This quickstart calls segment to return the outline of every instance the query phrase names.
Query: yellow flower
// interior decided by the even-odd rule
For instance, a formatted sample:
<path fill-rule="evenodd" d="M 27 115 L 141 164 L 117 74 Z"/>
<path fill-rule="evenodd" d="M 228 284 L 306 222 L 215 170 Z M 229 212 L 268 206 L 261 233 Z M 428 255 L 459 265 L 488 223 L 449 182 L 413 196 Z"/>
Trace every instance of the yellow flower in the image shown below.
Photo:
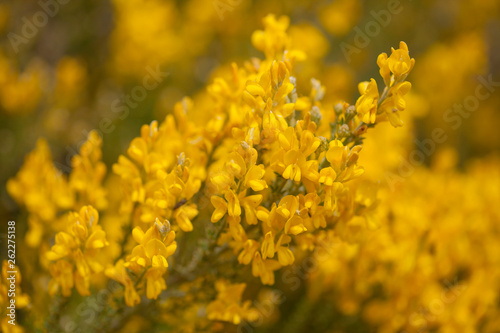
<path fill-rule="evenodd" d="M 377 112 L 377 106 L 379 95 L 377 84 L 375 80 L 371 78 L 370 82 L 361 82 L 358 86 L 359 92 L 361 95 L 358 99 L 356 103 L 356 110 L 359 116 L 362 121 L 368 124 L 375 123 Z"/>
<path fill-rule="evenodd" d="M 156 269 L 153 267 L 146 272 L 145 275 L 147 287 L 146 292 L 147 298 L 152 299 L 156 299 L 161 292 L 167 288 L 165 281 L 163 277 L 164 271 L 158 268 Z"/>
<path fill-rule="evenodd" d="M 124 285 L 125 289 L 124 295 L 125 301 L 128 306 L 133 306 L 140 303 L 140 298 L 134 286 L 134 284 L 130 278 L 126 270 L 125 264 L 123 259 L 121 259 L 113 266 L 108 267 L 105 271 L 106 276 L 117 281 L 123 285 Z"/>
<path fill-rule="evenodd" d="M 244 209 L 245 213 L 245 219 L 246 223 L 250 225 L 254 225 L 258 223 L 257 218 L 257 210 L 259 206 L 263 199 L 263 196 L 259 194 L 255 195 L 245 196 L 247 194 L 244 192 L 241 194 L 244 196 L 241 200 L 241 204 Z"/>
<path fill-rule="evenodd" d="M 278 240 L 277 245 L 277 251 L 278 259 L 279 263 L 283 266 L 287 266 L 292 264 L 295 260 L 295 258 L 291 250 L 289 249 L 288 244 L 291 240 L 291 237 L 287 235 L 283 234 L 282 234 Z"/>
<path fill-rule="evenodd" d="M 217 296 L 215 300 L 209 303 L 206 309 L 208 318 L 212 320 L 217 320 L 229 322 L 238 325 L 242 320 L 253 321 L 257 319 L 259 315 L 256 309 L 250 306 L 250 301 L 241 302 L 242 296 L 247 284 L 242 283 L 238 284 L 231 284 L 224 280 L 218 280 L 215 285 L 215 289 L 217 290 Z"/>
<path fill-rule="evenodd" d="M 192 204 L 190 205 L 184 205 L 175 210 L 174 215 L 173 215 L 177 224 L 180 228 L 182 230 L 185 232 L 189 232 L 193 230 L 193 225 L 191 221 L 198 215 L 198 211 L 196 207 L 196 205 Z"/>
<path fill-rule="evenodd" d="M 389 87 L 391 84 L 391 73 L 388 62 L 388 57 L 386 53 L 382 53 L 378 56 L 377 61 L 377 65 L 380 67 L 379 72 L 384 81 L 385 85 Z"/>
<path fill-rule="evenodd" d="M 392 87 L 389 95 L 380 106 L 380 109 L 384 112 L 392 126 L 397 127 L 402 126 L 403 122 L 400 117 L 400 112 L 406 108 L 406 103 L 403 97 L 411 90 L 411 84 L 405 81 L 397 84 Z"/>
<path fill-rule="evenodd" d="M 135 227 L 132 233 L 135 241 L 139 244 L 133 248 L 131 255 L 127 256 L 124 266 L 128 268 L 137 274 L 144 272 L 144 276 L 146 280 L 146 296 L 151 299 L 156 299 L 162 290 L 166 289 L 166 285 L 163 276 L 166 273 L 168 266 L 167 258 L 176 252 L 177 246 L 175 239 L 175 232 L 170 230 L 170 224 L 168 221 L 162 222 L 157 218 L 155 222 L 145 233 L 140 227 Z"/>
<path fill-rule="evenodd" d="M 78 213 L 74 212 L 69 213 L 68 218 L 70 225 L 67 232 L 60 232 L 55 235 L 55 243 L 45 255 L 48 260 L 55 261 L 49 268 L 53 278 L 50 284 L 49 289 L 52 295 L 57 292 L 60 286 L 63 296 L 67 297 L 71 295 L 71 290 L 74 284 L 80 295 L 90 295 L 89 287 L 91 274 L 100 272 L 103 268 L 99 258 L 99 251 L 110 244 L 106 239 L 106 234 L 98 224 L 99 218 L 98 212 L 92 206 L 83 206 Z"/>
<path fill-rule="evenodd" d="M 302 169 L 306 169 L 306 160 L 302 153 L 296 150 L 293 150 L 286 152 L 283 158 L 283 164 L 285 165 L 285 169 L 283 172 L 283 178 L 288 179 L 294 180 L 296 182 L 300 182 L 302 175 Z"/>
<path fill-rule="evenodd" d="M 222 197 L 216 196 L 212 196 L 211 198 L 211 202 L 215 209 L 213 213 L 211 218 L 211 222 L 214 223 L 218 222 L 227 212 L 227 203 Z"/>
<path fill-rule="evenodd" d="M 246 174 L 245 179 L 245 186 L 252 188 L 255 191 L 260 191 L 268 187 L 266 181 L 261 179 L 265 173 L 264 166 L 262 165 L 253 165 L 248 171 Z"/>
<path fill-rule="evenodd" d="M 324 184 L 327 186 L 332 186 L 336 178 L 336 174 L 333 168 L 329 167 L 327 167 L 320 170 L 319 183 Z"/>
<path fill-rule="evenodd" d="M 283 16 L 278 19 L 273 15 L 268 15 L 263 20 L 265 31 L 257 30 L 252 35 L 252 43 L 256 49 L 264 52 L 267 58 L 273 59 L 279 53 L 284 51 L 282 50 L 289 45 L 290 41 L 286 33 L 289 23 L 289 17 Z"/>
<path fill-rule="evenodd" d="M 275 251 L 274 236 L 270 230 L 264 237 L 264 241 L 262 242 L 261 249 L 262 257 L 263 259 L 275 257 L 274 256 Z"/>
<path fill-rule="evenodd" d="M 241 215 L 241 208 L 238 196 L 231 190 L 227 190 L 225 194 L 225 198 L 226 198 L 228 204 L 227 205 L 228 215 L 231 217 L 237 217 Z"/>
<path fill-rule="evenodd" d="M 394 48 L 391 48 L 392 53 L 391 54 L 387 61 L 388 66 L 391 72 L 395 75 L 396 81 L 399 81 L 399 79 L 410 72 L 415 64 L 415 61 L 412 57 L 410 60 L 409 51 L 406 42 L 400 42 L 399 49 L 395 50 Z"/>
<path fill-rule="evenodd" d="M 332 140 L 329 144 L 328 150 L 326 153 L 326 158 L 335 172 L 336 174 L 335 182 L 344 182 L 360 176 L 363 172 L 363 168 L 356 165 L 359 155 L 360 150 L 361 152 L 362 147 L 358 145 L 353 147 L 350 149 L 342 144 L 340 140 Z M 323 174 L 325 176 L 324 180 L 327 181 L 326 173 L 330 173 L 330 178 L 334 174 L 328 171 Z"/>
<path fill-rule="evenodd" d="M 230 174 L 234 177 L 240 178 L 244 175 L 246 174 L 246 170 L 247 170 L 245 161 L 242 156 L 238 153 L 234 152 L 230 154 L 228 158 L 228 162 L 226 163 L 226 167 Z"/>
<path fill-rule="evenodd" d="M 273 285 L 275 280 L 274 271 L 280 268 L 281 266 L 278 261 L 271 259 L 263 259 L 258 251 L 254 254 L 254 258 L 252 262 L 252 275 L 255 277 L 260 277 L 262 284 L 267 285 Z"/>
<path fill-rule="evenodd" d="M 295 215 L 292 217 L 286 222 L 284 230 L 286 234 L 290 234 L 297 235 L 307 231 L 307 229 L 304 225 L 304 221 L 299 215 Z"/>
<path fill-rule="evenodd" d="M 258 251 L 259 247 L 259 243 L 257 241 L 250 239 L 249 239 L 244 243 L 244 247 L 243 249 L 240 253 L 238 257 L 238 261 L 243 264 L 248 265 L 252 260 L 256 251 Z"/>
<path fill-rule="evenodd" d="M 68 297 L 71 295 L 71 291 L 74 285 L 73 274 L 73 267 L 70 263 L 65 260 L 59 260 L 55 264 L 50 265 L 50 271 L 52 278 L 48 288 L 51 295 L 54 295 L 60 288 L 63 296 Z"/>
<path fill-rule="evenodd" d="M 69 184 L 78 194 L 79 200 L 84 204 L 91 205 L 100 210 L 107 208 L 107 203 L 106 192 L 102 185 L 103 180 L 106 174 L 106 165 L 101 161 L 102 155 L 101 149 L 102 143 L 102 138 L 100 138 L 96 131 L 91 131 L 86 142 L 81 146 L 79 154 L 74 156 L 71 161 L 72 169 L 69 179 Z"/>

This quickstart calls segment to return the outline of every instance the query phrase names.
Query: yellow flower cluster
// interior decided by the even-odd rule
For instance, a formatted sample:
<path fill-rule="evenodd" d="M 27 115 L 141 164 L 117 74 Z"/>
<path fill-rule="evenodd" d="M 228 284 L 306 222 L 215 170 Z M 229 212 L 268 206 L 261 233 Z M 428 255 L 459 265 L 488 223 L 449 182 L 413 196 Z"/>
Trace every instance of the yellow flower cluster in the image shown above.
<path fill-rule="evenodd" d="M 133 231 L 133 236 L 138 245 L 133 248 L 131 255 L 129 255 L 124 265 L 136 274 L 143 273 L 147 283 L 146 296 L 151 299 L 156 299 L 162 290 L 166 289 L 166 285 L 163 276 L 168 266 L 167 258 L 171 256 L 175 251 L 178 244 L 174 241 L 176 232 L 167 230 L 170 228 L 168 221 L 165 224 L 158 221 L 144 233 L 140 227 L 135 227 Z M 128 297 L 127 304 L 132 305 L 140 300 L 137 297 L 133 298 Z M 114 268 L 107 272 L 111 278 L 114 276 Z M 131 287 L 128 282 L 125 286 Z M 134 290 L 129 291 L 134 295 Z"/>
<path fill-rule="evenodd" d="M 101 153 L 102 140 L 95 130 L 89 133 L 88 140 L 82 144 L 78 155 L 74 156 L 71 161 L 72 170 L 69 179 L 69 184 L 70 188 L 75 194 L 77 203 L 76 207 L 86 204 L 94 206 L 98 210 L 104 210 L 107 206 L 106 191 L 102 186 L 103 180 L 106 174 L 106 166 L 102 161 L 102 151 Z"/>
<path fill-rule="evenodd" d="M 215 288 L 217 291 L 217 298 L 207 306 L 206 310 L 208 319 L 213 320 L 217 320 L 231 322 L 237 326 L 242 320 L 255 321 L 257 314 L 256 309 L 251 307 L 251 301 L 247 300 L 241 304 L 242 295 L 246 287 L 245 283 L 237 284 L 229 284 L 227 281 L 221 280 L 215 284 Z"/>
<path fill-rule="evenodd" d="M 106 171 L 106 165 L 101 161 L 102 155 L 101 149 L 102 140 L 95 131 L 91 131 L 87 141 L 82 144 L 79 154 L 72 157 L 72 172 L 68 177 L 54 166 L 47 142 L 40 138 L 35 149 L 25 158 L 25 162 L 18 174 L 7 182 L 7 189 L 9 193 L 19 204 L 24 205 L 29 213 L 28 221 L 30 229 L 26 240 L 28 244 L 33 247 L 39 246 L 43 237 L 51 232 L 65 230 L 66 220 L 64 214 L 70 210 L 78 210 L 85 205 L 91 205 L 100 210 L 107 208 L 106 193 L 102 184 Z"/>
<path fill-rule="evenodd" d="M 32 61 L 23 72 L 13 70 L 15 63 L 8 58 L 3 50 L 0 50 L 0 108 L 9 114 L 25 114 L 33 112 L 42 97 L 43 91 L 43 86 L 47 80 L 42 63 L 37 61 Z"/>
<path fill-rule="evenodd" d="M 60 289 L 63 296 L 67 297 L 71 295 L 71 291 L 74 285 L 81 296 L 86 296 L 90 295 L 89 286 L 92 273 L 102 272 L 103 268 L 97 257 L 101 249 L 109 245 L 106 239 L 106 234 L 98 224 L 99 218 L 98 212 L 91 206 L 83 206 L 77 214 L 77 212 L 72 212 L 68 214 L 69 223 L 68 221 L 69 229 L 56 234 L 55 239 L 55 243 L 46 254 L 47 259 L 53 262 L 49 267 L 50 272 L 53 278 L 49 285 L 49 292 L 53 295 Z"/>
<path fill-rule="evenodd" d="M 120 176 L 124 191 L 124 197 L 120 209 L 125 215 L 129 215 L 133 228 L 133 237 L 137 245 L 132 250 L 124 263 L 116 263 L 129 268 L 140 279 L 144 276 L 147 281 L 147 298 L 156 299 L 159 293 L 167 287 L 163 276 L 168 266 L 166 259 L 174 253 L 176 248 L 175 231 L 189 232 L 193 230 L 192 220 L 198 215 L 197 206 L 190 201 L 200 188 L 201 182 L 206 173 L 203 169 L 203 164 L 190 168 L 192 158 L 196 161 L 206 161 L 206 155 L 201 148 L 205 146 L 203 140 L 199 140 L 198 144 L 190 145 L 192 135 L 200 134 L 185 121 L 185 114 L 180 103 L 177 110 L 178 128 L 174 116 L 169 116 L 160 127 L 156 121 L 142 127 L 141 136 L 132 141 L 127 151 L 130 158 L 120 156 L 117 164 L 113 165 L 113 171 Z M 139 299 L 128 298 L 127 304 L 132 305 Z M 123 283 L 123 276 L 117 280 Z"/>
<path fill-rule="evenodd" d="M 482 323 L 487 323 L 479 332 L 495 332 L 498 328 L 498 308 L 496 304 L 500 286 L 498 282 L 499 268 L 498 222 L 500 217 L 494 203 L 500 199 L 499 159 L 489 159 L 473 165 L 463 174 L 451 170 L 442 163 L 436 165 L 431 169 L 419 168 L 413 177 L 393 190 L 381 190 L 378 197 L 380 202 L 375 214 L 379 225 L 375 230 L 356 229 L 357 241 L 352 243 L 341 242 L 331 234 L 328 243 L 332 245 L 330 255 L 317 261 L 319 269 L 312 274 L 309 286 L 309 293 L 317 302 L 335 302 L 344 314 L 357 317 L 379 332 L 477 332 Z M 327 295 L 335 295 L 334 299 Z"/>
<path fill-rule="evenodd" d="M 7 189 L 10 195 L 20 204 L 24 205 L 29 213 L 28 221 L 30 229 L 26 237 L 27 244 L 35 247 L 39 245 L 44 235 L 44 226 L 49 227 L 54 224 L 58 212 L 69 209 L 74 205 L 74 197 L 71 192 L 68 182 L 67 177 L 60 172 L 53 164 L 51 154 L 48 146 L 45 140 L 39 139 L 34 150 L 30 154 L 26 156 L 24 164 L 17 174 L 15 178 L 9 180 L 7 184 Z"/>
<path fill-rule="evenodd" d="M 358 88 L 361 96 L 356 103 L 356 109 L 362 121 L 368 124 L 376 123 L 376 116 L 387 117 L 391 124 L 396 127 L 403 124 L 400 118 L 399 112 L 404 110 L 406 106 L 404 98 L 411 88 L 411 84 L 405 80 L 407 76 L 414 66 L 415 60 L 409 56 L 409 52 L 406 43 L 400 42 L 400 48 L 396 50 L 392 47 L 392 53 L 389 58 L 386 53 L 381 53 L 376 61 L 380 68 L 380 73 L 386 86 L 380 97 L 376 81 L 372 79 L 368 82 L 361 82 Z"/>
<path fill-rule="evenodd" d="M 225 107 L 239 110 L 239 119 L 233 119 L 232 137 L 223 140 L 215 151 L 215 156 L 220 156 L 209 169 L 209 181 L 213 190 L 211 201 L 215 209 L 210 220 L 214 223 L 221 221 L 229 227 L 218 244 L 228 242 L 238 256 L 238 261 L 245 265 L 252 265 L 252 274 L 260 279 L 263 284 L 274 285 L 274 271 L 292 264 L 295 259 L 292 249 L 295 243 L 313 249 L 315 231 L 349 219 L 352 206 L 345 183 L 360 176 L 364 170 L 355 164 L 362 146 L 349 144 L 359 139 L 362 131 L 354 131 L 365 117 L 367 95 L 363 94 L 356 106 L 341 105 L 337 119 L 339 126 L 332 129 L 321 125 L 322 115 L 326 113 L 320 101 L 324 92 L 319 82 L 313 80 L 311 96 L 297 97 L 295 80 L 291 74 L 294 62 L 304 57 L 302 53 L 287 49 L 285 34 L 288 22 L 285 18 L 277 20 L 271 15 L 264 19 L 265 31 L 257 31 L 252 38 L 254 45 L 268 56 L 265 60 L 244 71 L 233 68 L 233 83 L 241 83 L 231 91 L 229 82 L 218 80 L 212 90 L 220 93 L 226 90 L 226 95 L 232 95 L 233 102 Z M 410 60 L 406 46 L 403 42 L 400 50 L 393 50 L 393 55 L 380 67 L 389 66 L 395 75 L 387 79 L 388 86 L 383 94 L 381 110 L 387 110 L 388 103 L 403 103 L 399 88 L 409 72 L 413 66 L 414 60 Z M 378 96 L 378 91 L 375 84 L 369 89 Z M 377 113 L 377 96 L 373 112 Z"/>

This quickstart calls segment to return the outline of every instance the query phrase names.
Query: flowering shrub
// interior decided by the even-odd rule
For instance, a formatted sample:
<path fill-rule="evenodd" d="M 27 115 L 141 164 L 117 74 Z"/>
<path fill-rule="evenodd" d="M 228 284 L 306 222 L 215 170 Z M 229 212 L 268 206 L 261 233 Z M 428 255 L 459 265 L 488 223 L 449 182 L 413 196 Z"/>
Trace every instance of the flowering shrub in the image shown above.
<path fill-rule="evenodd" d="M 298 96 L 293 70 L 294 64 L 308 55 L 290 48 L 290 40 L 286 33 L 289 22 L 287 17 L 267 16 L 264 20 L 265 30 L 252 34 L 254 46 L 266 55 L 265 60 L 254 59 L 239 66 L 233 62 L 230 79 L 218 78 L 207 88 L 213 99 L 212 111 L 205 126 L 197 126 L 189 118 L 196 107 L 188 98 L 177 104 L 173 115 L 168 115 L 162 123 L 155 121 L 142 127 L 140 136 L 132 140 L 125 155 L 121 155 L 112 170 L 119 178 L 121 195 L 117 204 L 109 203 L 105 192 L 117 189 L 103 187 L 102 182 L 107 169 L 101 161 L 101 140 L 94 131 L 72 161 L 73 169 L 68 178 L 59 173 L 52 164 L 46 143 L 40 141 L 35 151 L 30 154 L 18 175 L 8 182 L 9 193 L 27 209 L 31 223 L 27 236 L 34 247 L 47 242 L 51 234 L 57 232 L 53 246 L 40 254 L 39 262 L 46 262 L 52 278 L 48 288 L 51 295 L 61 292 L 62 297 L 71 297 L 73 286 L 81 296 L 90 296 L 90 288 L 95 288 L 107 278 L 121 283 L 124 289 L 115 306 L 140 306 L 142 296 L 155 301 L 172 281 L 192 274 L 188 281 L 209 273 L 203 285 L 216 285 L 217 297 L 206 308 L 207 318 L 238 323 L 243 319 L 251 321 L 254 317 L 247 301 L 240 305 L 245 283 L 234 284 L 220 279 L 237 279 L 236 266 L 242 271 L 248 270 L 264 285 L 274 285 L 276 271 L 295 263 L 295 250 L 313 250 L 326 231 L 342 228 L 355 217 L 365 220 L 365 206 L 353 200 L 354 192 L 348 183 L 363 174 L 363 168 L 357 164 L 364 133 L 376 123 L 389 120 L 395 127 L 403 125 L 398 113 L 405 109 L 404 96 L 412 86 L 405 80 L 414 63 L 404 42 L 388 57 L 384 52 L 377 61 L 386 86 L 380 96 L 375 79 L 360 84 L 360 96 L 355 106 L 344 103 L 337 105 L 335 110 L 325 110 L 320 102 L 326 90 L 314 79 L 309 96 Z M 175 266 L 190 259 L 188 244 L 205 245 L 189 272 L 176 271 Z M 199 231 L 193 238 L 188 235 L 195 230 L 205 228 L 207 218 L 214 224 L 215 233 L 206 238 Z M 119 248 L 118 255 L 107 250 L 113 240 Z M 97 224 L 107 214 L 113 217 Z"/>
<path fill-rule="evenodd" d="M 17 220 L 18 267 L 3 261 L 0 285 L 1 325 L 3 332 L 399 332 L 496 332 L 498 328 L 498 241 L 499 160 L 494 156 L 463 168 L 455 150 L 436 148 L 437 142 L 416 141 L 417 148 L 437 154 L 431 158 L 412 148 L 413 132 L 421 131 L 422 124 L 412 119 L 449 106 L 464 89 L 460 81 L 482 66 L 484 44 L 478 32 L 466 32 L 418 57 L 417 67 L 405 41 L 386 53 L 362 60 L 353 56 L 352 68 L 360 69 L 362 61 L 379 73 L 356 85 L 353 71 L 340 64 L 325 65 L 322 59 L 331 50 L 322 29 L 338 37 L 346 35 L 360 19 L 361 1 L 342 1 L 320 6 L 292 1 L 290 7 L 318 10 L 318 26 L 306 23 L 290 27 L 288 16 L 264 16 L 263 28 L 246 37 L 262 57 L 246 57 L 216 69 L 209 79 L 199 58 L 218 42 L 215 33 L 229 36 L 246 33 L 243 13 L 248 4 L 233 2 L 210 12 L 205 1 L 167 2 L 111 1 L 116 21 L 110 39 L 109 81 L 94 88 L 101 99 L 114 94 L 115 84 L 141 79 L 143 85 L 111 103 L 128 121 L 112 125 L 137 134 L 122 150 L 118 141 L 107 141 L 102 129 L 91 131 L 65 167 L 52 139 L 40 139 L 5 187 L 20 209 Z M 32 115 L 47 102 L 42 124 L 51 131 L 69 119 L 92 119 L 100 110 L 82 114 L 78 108 L 91 98 L 93 74 L 84 62 L 70 56 L 60 60 L 53 73 L 34 60 L 22 71 L 4 71 L 0 81 L 0 107 L 12 116 Z M 141 112 L 133 91 L 149 89 L 143 74 L 160 64 L 188 67 L 195 63 L 199 81 L 210 81 L 202 92 L 180 99 L 166 116 L 156 108 L 179 94 L 168 87 L 153 96 L 157 119 L 131 131 Z M 10 289 L 16 288 L 17 325 L 9 323 Z M 173 82 L 183 88 L 194 78 L 188 76 Z M 73 123 L 61 136 L 72 137 L 78 126 Z M 0 52 L 0 68 L 10 67 L 7 57 Z M 43 88 L 53 74 L 53 93 Z M 226 17 L 234 31 L 216 22 Z M 469 0 L 455 12 L 468 12 Z M 356 99 L 344 98 L 357 88 Z M 488 142 L 480 132 L 474 140 Z M 15 284 L 7 279 L 15 271 Z"/>

